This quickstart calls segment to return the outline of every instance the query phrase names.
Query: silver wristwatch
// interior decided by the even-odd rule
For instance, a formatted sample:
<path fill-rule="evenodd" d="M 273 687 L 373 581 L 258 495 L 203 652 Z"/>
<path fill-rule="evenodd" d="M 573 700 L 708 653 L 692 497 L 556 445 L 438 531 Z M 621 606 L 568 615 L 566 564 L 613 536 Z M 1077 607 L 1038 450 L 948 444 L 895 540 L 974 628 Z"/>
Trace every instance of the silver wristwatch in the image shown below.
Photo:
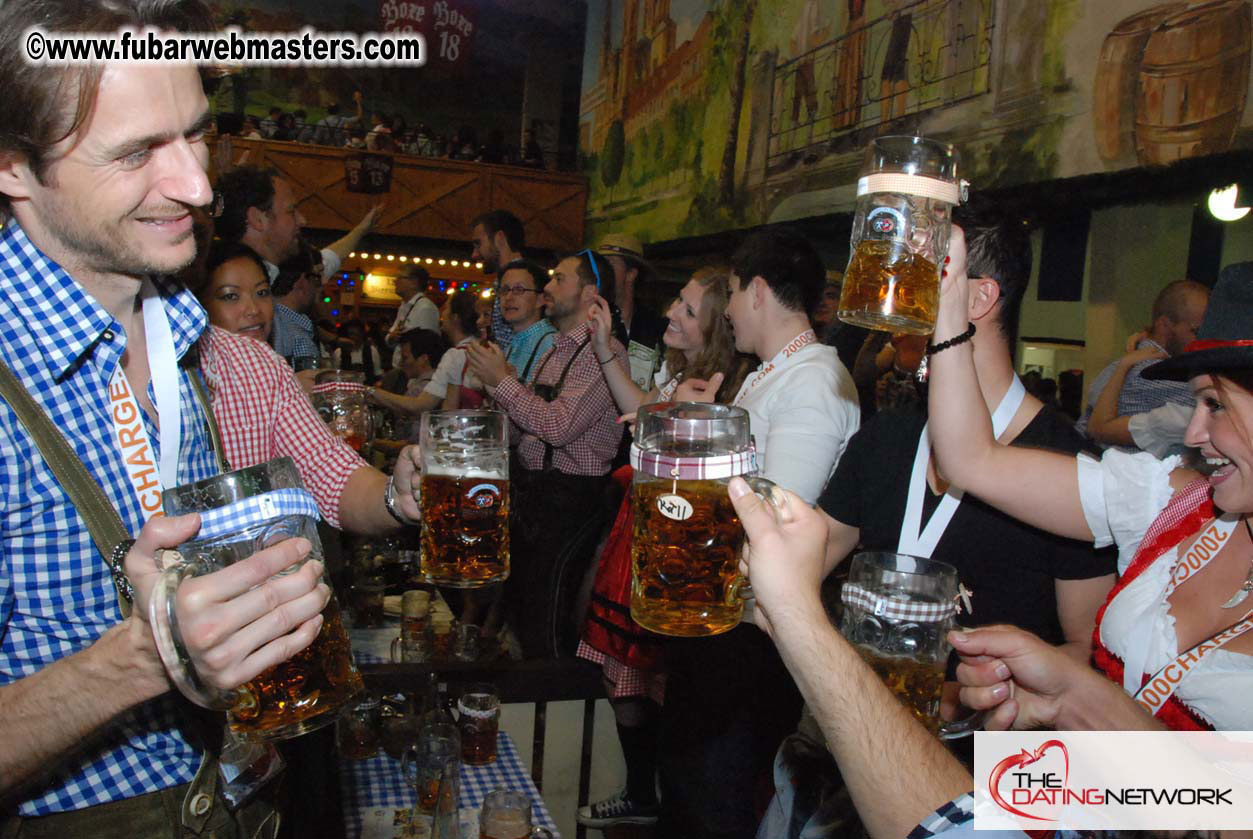
<path fill-rule="evenodd" d="M 407 526 L 415 525 L 419 522 L 407 518 L 400 512 L 396 505 L 396 495 L 395 480 L 394 476 L 389 476 L 386 486 L 384 496 L 384 500 L 385 506 L 389 514 L 401 524 Z"/>

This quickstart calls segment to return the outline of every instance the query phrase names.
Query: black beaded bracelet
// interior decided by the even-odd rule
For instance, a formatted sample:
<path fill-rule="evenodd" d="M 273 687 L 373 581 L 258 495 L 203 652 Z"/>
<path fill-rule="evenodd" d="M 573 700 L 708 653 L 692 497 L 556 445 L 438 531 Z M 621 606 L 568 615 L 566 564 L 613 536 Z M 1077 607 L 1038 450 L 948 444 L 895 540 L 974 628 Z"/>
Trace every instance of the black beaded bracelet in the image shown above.
<path fill-rule="evenodd" d="M 970 322 L 966 331 L 957 336 L 937 344 L 928 343 L 927 348 L 927 355 L 933 355 L 951 347 L 959 345 L 972 339 L 975 333 L 976 328 L 972 321 Z"/>
<path fill-rule="evenodd" d="M 599 359 L 597 359 L 600 365 L 603 366 L 607 365 L 612 362 L 619 357 L 619 353 L 615 352 L 609 358 L 602 361 Z"/>
<path fill-rule="evenodd" d="M 115 546 L 109 559 L 109 563 L 118 593 L 129 603 L 134 603 L 134 589 L 124 569 L 124 561 L 130 549 L 135 543 L 135 539 L 127 539 L 121 541 Z"/>

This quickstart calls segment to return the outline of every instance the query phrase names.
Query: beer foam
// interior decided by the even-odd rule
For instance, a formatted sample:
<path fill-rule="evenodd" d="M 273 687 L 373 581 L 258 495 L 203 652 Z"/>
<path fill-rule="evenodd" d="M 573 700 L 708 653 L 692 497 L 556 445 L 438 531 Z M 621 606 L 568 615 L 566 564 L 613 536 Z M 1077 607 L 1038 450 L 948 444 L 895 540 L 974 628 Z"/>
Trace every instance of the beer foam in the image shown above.
<path fill-rule="evenodd" d="M 422 474 L 429 477 L 445 477 L 464 480 L 484 480 L 507 481 L 507 470 L 487 469 L 480 467 L 442 466 L 434 464 L 423 469 Z"/>

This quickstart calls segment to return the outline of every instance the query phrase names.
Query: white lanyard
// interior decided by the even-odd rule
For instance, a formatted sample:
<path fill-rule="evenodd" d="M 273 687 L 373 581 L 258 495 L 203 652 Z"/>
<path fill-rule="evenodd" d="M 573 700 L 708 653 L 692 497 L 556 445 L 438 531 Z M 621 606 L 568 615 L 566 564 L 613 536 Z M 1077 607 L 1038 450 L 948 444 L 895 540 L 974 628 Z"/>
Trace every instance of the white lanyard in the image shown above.
<path fill-rule="evenodd" d="M 147 356 L 162 440 L 159 465 L 154 456 L 154 448 L 146 430 L 142 412 L 120 363 L 111 378 L 108 390 L 114 440 L 122 454 L 129 481 L 137 497 L 145 521 L 161 511 L 161 490 L 175 485 L 177 478 L 181 436 L 181 416 L 178 365 L 170 326 L 159 294 L 150 280 L 145 280 L 142 292 Z"/>
<path fill-rule="evenodd" d="M 1184 678 L 1207 657 L 1229 642 L 1253 629 L 1253 611 L 1250 611 L 1237 623 L 1200 643 L 1175 658 L 1151 676 L 1138 691 L 1134 691 L 1134 699 L 1149 713 L 1155 715 L 1174 693 Z M 1131 669 L 1124 667 L 1124 682 Z"/>
<path fill-rule="evenodd" d="M 906 509 L 899 536 L 897 549 L 899 553 L 925 558 L 930 557 L 962 500 L 963 490 L 950 486 L 923 530 L 921 522 L 925 497 L 928 492 L 927 475 L 931 455 L 927 422 L 922 431 L 915 457 L 909 486 Z M 1025 387 L 1018 377 L 1014 376 L 1009 388 L 1000 401 L 992 416 L 993 434 L 996 439 L 1002 435 L 1016 414 L 1026 395 Z"/>
<path fill-rule="evenodd" d="M 1160 603 L 1166 601 L 1180 584 L 1206 566 L 1221 550 L 1239 522 L 1238 516 L 1231 520 L 1215 519 L 1177 560 L 1171 571 L 1170 579 L 1160 601 L 1153 597 L 1132 625 L 1145 628 L 1132 634 L 1126 639 L 1126 654 L 1124 660 L 1124 689 L 1134 696 L 1140 691 L 1143 677 L 1147 670 L 1150 647 L 1155 634 Z M 1168 692 L 1162 701 L 1170 697 Z"/>
<path fill-rule="evenodd" d="M 762 365 L 756 373 L 744 382 L 732 405 L 739 405 L 761 384 L 772 374 L 785 366 L 785 362 L 790 360 L 798 351 L 808 345 L 817 341 L 815 332 L 811 328 L 801 333 L 791 341 L 772 359 L 767 363 Z"/>

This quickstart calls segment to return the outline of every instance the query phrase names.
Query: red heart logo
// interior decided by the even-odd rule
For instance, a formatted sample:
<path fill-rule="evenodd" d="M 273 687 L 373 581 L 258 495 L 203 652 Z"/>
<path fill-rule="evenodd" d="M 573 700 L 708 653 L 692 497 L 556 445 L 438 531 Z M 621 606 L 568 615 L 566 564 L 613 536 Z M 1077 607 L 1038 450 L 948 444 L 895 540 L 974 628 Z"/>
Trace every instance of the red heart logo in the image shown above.
<path fill-rule="evenodd" d="M 1063 789 L 1068 788 L 1069 761 L 1068 749 L 1062 741 L 1054 739 L 1043 742 L 1033 753 L 1025 749 L 1018 754 L 1009 756 L 1001 761 L 994 767 L 989 780 L 989 789 L 994 801 L 1003 809 L 1018 816 L 1034 820 L 1055 821 L 1055 819 L 1031 814 L 1018 809 L 1005 800 L 1000 794 L 999 783 L 1002 777 L 1012 769 L 1027 766 L 1040 760 L 1050 748 L 1059 748 L 1063 756 L 1065 769 L 1063 785 Z"/>

